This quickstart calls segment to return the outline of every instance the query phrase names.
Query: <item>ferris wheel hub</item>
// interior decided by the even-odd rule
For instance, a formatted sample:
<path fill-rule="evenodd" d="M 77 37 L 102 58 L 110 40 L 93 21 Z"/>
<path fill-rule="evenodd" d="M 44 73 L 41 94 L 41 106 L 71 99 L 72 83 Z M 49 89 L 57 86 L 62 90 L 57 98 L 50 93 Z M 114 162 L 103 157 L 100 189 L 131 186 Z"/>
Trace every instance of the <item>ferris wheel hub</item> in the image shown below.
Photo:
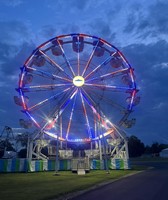
<path fill-rule="evenodd" d="M 73 79 L 73 84 L 78 87 L 80 87 L 84 85 L 85 81 L 83 77 L 81 76 L 75 76 Z"/>

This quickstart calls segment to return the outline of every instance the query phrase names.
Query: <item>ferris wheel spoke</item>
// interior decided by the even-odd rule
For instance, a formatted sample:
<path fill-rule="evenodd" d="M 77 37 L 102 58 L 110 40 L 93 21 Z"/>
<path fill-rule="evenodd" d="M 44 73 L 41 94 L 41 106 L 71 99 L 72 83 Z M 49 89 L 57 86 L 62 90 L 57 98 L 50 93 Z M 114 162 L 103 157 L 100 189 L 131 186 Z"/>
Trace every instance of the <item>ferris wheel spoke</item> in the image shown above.
<path fill-rule="evenodd" d="M 77 97 L 76 99 L 77 95 L 77 92 L 75 95 L 75 96 L 72 108 L 70 116 L 67 130 L 66 135 L 66 139 L 68 139 L 68 137 L 71 125 L 73 115 L 76 102 Z"/>
<path fill-rule="evenodd" d="M 99 113 L 96 109 L 95 103 L 91 97 L 85 92 L 85 96 L 84 94 L 82 94 L 85 100 L 90 107 L 93 112 L 93 114 L 95 114 L 98 120 L 101 121 L 102 124 L 105 129 L 109 129 L 108 124 L 107 126 L 107 122 L 106 124 L 104 117 L 105 119 L 105 116 L 102 111 L 99 111 Z"/>
<path fill-rule="evenodd" d="M 44 57 L 48 60 L 46 61 L 50 61 L 48 62 L 53 65 L 59 69 L 60 71 L 64 71 L 60 65 L 59 65 L 48 56 L 42 51 L 40 49 L 39 51 L 43 56 L 44 54 Z"/>
<path fill-rule="evenodd" d="M 50 65 L 51 65 L 57 68 L 63 73 L 70 78 L 71 78 L 59 64 L 58 64 L 47 55 L 42 51 L 40 50 L 38 51 L 46 58 Z"/>
<path fill-rule="evenodd" d="M 50 128 L 50 123 L 51 125 L 51 126 L 55 123 L 62 114 L 71 101 L 74 97 L 77 92 L 77 89 L 68 95 L 68 96 L 64 101 L 59 108 L 55 108 L 57 109 L 53 112 L 52 119 L 52 120 L 47 121 L 47 123 L 43 126 L 42 130 L 44 130 L 48 125 Z"/>
<path fill-rule="evenodd" d="M 62 113 L 65 109 L 67 106 L 71 101 L 75 95 L 77 91 L 77 88 L 76 90 L 72 90 L 74 91 L 72 92 L 66 97 L 64 101 L 58 109 L 54 112 L 54 116 L 55 116 L 59 115 L 59 111 L 61 115 Z"/>
<path fill-rule="evenodd" d="M 43 91 L 54 90 L 58 88 L 59 87 L 63 87 L 72 86 L 72 84 L 51 84 L 47 85 L 35 85 L 33 86 L 23 87 L 20 89 L 24 92 L 32 92 Z"/>
<path fill-rule="evenodd" d="M 82 74 L 83 77 L 90 64 L 94 55 L 96 49 L 99 43 L 99 40 L 98 40 L 91 53 L 88 61 L 86 65 Z"/>
<path fill-rule="evenodd" d="M 27 110 L 32 111 L 36 110 L 40 108 L 48 103 L 51 103 L 49 102 L 55 99 L 55 98 L 69 91 L 72 87 L 70 87 L 66 89 L 61 92 L 57 93 L 57 94 L 50 97 L 41 101 L 34 105 L 28 108 L 30 109 Z"/>
<path fill-rule="evenodd" d="M 96 108 L 96 105 L 94 101 L 82 87 L 82 94 L 84 98 L 87 103 L 91 108 L 93 112 L 93 113 L 97 115 L 97 112 L 95 108 Z"/>
<path fill-rule="evenodd" d="M 89 73 L 85 78 L 86 79 L 91 76 L 94 72 L 96 72 L 103 66 L 110 62 L 110 61 L 112 57 L 113 56 L 117 53 L 115 52 L 114 52 L 108 57 L 100 64 Z"/>
<path fill-rule="evenodd" d="M 59 40 L 57 40 L 57 44 L 58 43 L 60 48 L 62 52 L 63 58 L 64 58 L 66 63 L 70 70 L 73 76 L 75 76 L 75 74 L 69 61 L 67 58 L 63 48 Z"/>
<path fill-rule="evenodd" d="M 82 93 L 80 91 L 80 95 L 82 103 L 84 114 L 84 115 L 86 119 L 87 126 L 89 134 L 89 138 L 93 137 L 92 136 L 91 133 L 91 129 L 89 121 L 88 116 L 85 105 Z"/>
<path fill-rule="evenodd" d="M 123 68 L 125 69 L 121 69 L 110 73 L 104 74 L 94 78 L 90 79 L 89 79 L 85 82 L 90 82 L 96 80 L 101 80 L 105 78 L 109 78 L 113 77 L 117 75 L 117 76 L 122 75 L 128 72 L 129 68 Z"/>
<path fill-rule="evenodd" d="M 92 98 L 83 90 L 84 94 L 85 92 L 84 98 L 92 110 L 94 115 L 95 115 L 101 125 L 107 132 L 104 133 L 103 136 L 101 134 L 101 137 L 105 136 L 106 136 L 114 131 L 114 124 L 110 121 L 108 120 L 104 114 L 100 109 L 101 108 L 97 109 L 96 110 L 96 105 L 95 107 L 94 102 Z M 100 111 L 97 111 L 98 110 Z"/>
<path fill-rule="evenodd" d="M 82 93 L 85 98 L 85 95 L 88 99 L 89 98 L 92 104 L 92 105 L 96 106 L 95 102 L 93 100 L 90 96 L 89 94 L 88 96 L 88 94 L 84 88 L 80 89 L 82 90 Z M 89 102 L 88 103 L 89 105 Z"/>
<path fill-rule="evenodd" d="M 64 81 L 72 82 L 73 81 L 67 78 L 56 75 L 48 72 L 42 71 L 44 70 L 39 70 L 35 68 L 31 67 L 26 67 L 27 72 L 29 72 L 35 75 L 41 76 L 45 78 L 50 78 L 48 79 L 54 80 L 58 79 Z"/>
<path fill-rule="evenodd" d="M 101 119 L 101 115 L 97 112 L 96 107 L 97 107 L 96 103 L 90 95 L 82 88 L 83 93 L 82 93 L 84 97 L 85 100 L 92 110 L 95 115 L 96 113 L 97 118 L 100 120 Z"/>
<path fill-rule="evenodd" d="M 78 73 L 78 77 L 80 73 L 80 60 L 79 47 L 79 42 L 80 44 L 79 40 L 79 36 L 77 36 L 78 47 L 77 50 L 78 48 L 77 57 L 77 61 Z"/>
<path fill-rule="evenodd" d="M 107 103 L 109 104 L 107 105 L 110 105 L 114 107 L 120 111 L 124 112 L 125 111 L 125 107 L 124 107 L 110 99 L 111 98 L 106 97 L 105 98 L 104 95 L 102 100 Z M 95 99 L 100 98 L 101 100 L 102 96 L 102 95 L 99 94 L 93 91 L 91 94 L 92 94 L 92 97 L 93 95 Z M 89 94 L 88 95 L 89 97 Z"/>
<path fill-rule="evenodd" d="M 96 87 L 97 88 L 104 89 L 108 89 L 112 91 L 119 92 L 127 92 L 135 90 L 133 89 L 135 88 L 125 87 L 121 87 L 112 85 L 108 85 L 96 84 L 92 83 L 94 84 L 86 83 L 84 84 L 87 86 Z"/>

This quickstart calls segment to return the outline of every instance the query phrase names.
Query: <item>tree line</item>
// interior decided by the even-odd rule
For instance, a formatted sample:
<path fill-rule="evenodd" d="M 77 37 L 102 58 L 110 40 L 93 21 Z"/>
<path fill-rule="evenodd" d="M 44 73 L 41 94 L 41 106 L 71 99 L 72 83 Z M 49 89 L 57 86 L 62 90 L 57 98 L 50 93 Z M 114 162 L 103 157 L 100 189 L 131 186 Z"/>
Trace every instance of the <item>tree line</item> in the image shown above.
<path fill-rule="evenodd" d="M 150 145 L 144 145 L 144 143 L 137 137 L 133 135 L 128 138 L 128 142 L 129 156 L 132 157 L 138 157 L 144 155 L 159 156 L 159 154 L 163 149 L 168 148 L 168 144 L 159 144 L 158 142 L 154 142 Z"/>

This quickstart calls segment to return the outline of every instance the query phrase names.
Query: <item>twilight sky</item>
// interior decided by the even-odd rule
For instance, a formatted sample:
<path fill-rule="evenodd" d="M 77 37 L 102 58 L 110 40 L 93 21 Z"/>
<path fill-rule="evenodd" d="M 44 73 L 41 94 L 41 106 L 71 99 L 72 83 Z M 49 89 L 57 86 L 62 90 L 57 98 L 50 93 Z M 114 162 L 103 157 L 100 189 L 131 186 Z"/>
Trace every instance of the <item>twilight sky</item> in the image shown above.
<path fill-rule="evenodd" d="M 13 96 L 17 95 L 16 91 L 19 73 L 22 66 L 25 60 L 37 46 L 53 37 L 58 35 L 79 32 L 98 36 L 108 41 L 121 50 L 135 70 L 136 80 L 139 90 L 140 88 L 141 103 L 136 107 L 132 116 L 137 120 L 135 126 L 126 130 L 128 135 L 132 134 L 138 136 L 146 145 L 156 141 L 163 143 L 168 143 L 168 91 L 167 87 L 168 83 L 168 0 L 154 0 L 150 1 L 142 0 L 85 0 L 0 0 L 0 93 L 0 133 L 5 125 L 12 127 L 19 127 L 19 119 L 25 117 L 20 111 L 20 107 L 16 106 L 13 100 Z"/>

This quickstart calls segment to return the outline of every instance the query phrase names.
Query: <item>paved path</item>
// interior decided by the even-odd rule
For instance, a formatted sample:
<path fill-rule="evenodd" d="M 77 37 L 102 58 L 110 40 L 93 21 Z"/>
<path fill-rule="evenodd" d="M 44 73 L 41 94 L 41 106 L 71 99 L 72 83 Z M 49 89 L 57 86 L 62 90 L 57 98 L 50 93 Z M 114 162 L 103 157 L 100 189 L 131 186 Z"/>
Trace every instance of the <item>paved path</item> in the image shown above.
<path fill-rule="evenodd" d="M 107 185 L 97 189 L 91 191 L 76 197 L 70 199 L 73 200 L 168 200 L 168 163 L 151 163 L 154 167 L 154 169 L 148 170 L 132 176 L 119 180 Z M 151 165 L 150 163 L 147 164 Z"/>

